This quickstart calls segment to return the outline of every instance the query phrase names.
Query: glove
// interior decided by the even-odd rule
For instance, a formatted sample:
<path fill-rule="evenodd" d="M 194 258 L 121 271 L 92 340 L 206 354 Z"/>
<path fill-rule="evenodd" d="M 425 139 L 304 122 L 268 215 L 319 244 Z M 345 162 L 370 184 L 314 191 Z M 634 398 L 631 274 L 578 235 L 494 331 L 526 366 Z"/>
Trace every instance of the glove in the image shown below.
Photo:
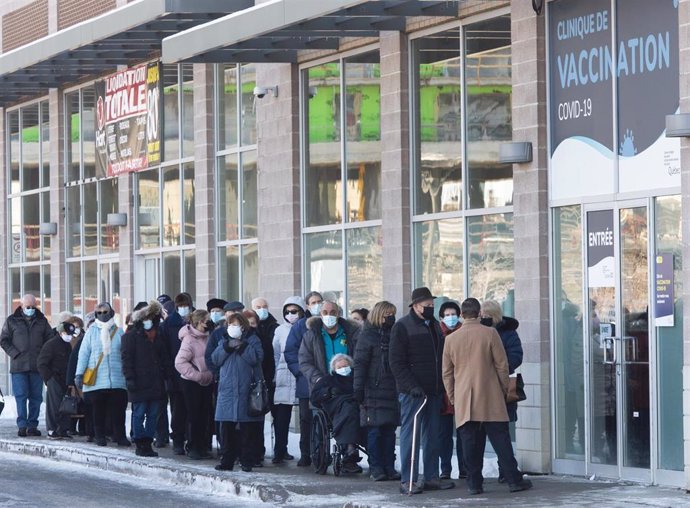
<path fill-rule="evenodd" d="M 229 339 L 225 341 L 224 341 L 223 345 L 224 349 L 227 353 L 233 353 L 237 351 L 240 347 L 242 345 L 242 341 L 238 339 Z"/>
<path fill-rule="evenodd" d="M 416 386 L 411 389 L 409 393 L 411 397 L 418 398 L 422 398 L 426 395 L 424 391 L 421 387 L 417 386 Z"/>
<path fill-rule="evenodd" d="M 83 375 L 77 375 L 75 378 L 75 386 L 81 391 L 83 391 L 83 385 L 84 387 L 83 380 Z"/>
<path fill-rule="evenodd" d="M 354 397 L 357 402 L 361 405 L 363 403 L 364 399 L 364 391 L 355 391 L 354 393 Z"/>
<path fill-rule="evenodd" d="M 137 386 L 135 381 L 133 380 L 127 380 L 126 384 L 128 392 L 136 392 L 137 390 Z"/>

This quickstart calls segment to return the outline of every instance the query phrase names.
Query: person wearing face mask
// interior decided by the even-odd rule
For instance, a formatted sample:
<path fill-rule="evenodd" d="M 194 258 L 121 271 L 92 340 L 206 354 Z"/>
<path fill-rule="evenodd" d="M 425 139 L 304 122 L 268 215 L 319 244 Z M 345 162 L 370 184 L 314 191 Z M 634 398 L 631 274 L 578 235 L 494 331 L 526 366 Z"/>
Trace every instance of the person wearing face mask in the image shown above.
<path fill-rule="evenodd" d="M 343 473 L 362 473 L 362 468 L 357 464 L 360 460 L 357 445 L 360 436 L 359 415 L 359 404 L 353 394 L 353 360 L 351 356 L 337 352 L 331 359 L 329 363 L 329 374 L 320 378 L 313 387 L 311 395 L 311 401 L 314 406 L 322 408 L 328 415 L 332 425 L 333 437 L 335 441 L 344 451 L 342 469 Z"/>
<path fill-rule="evenodd" d="M 159 422 L 157 426 L 155 438 L 155 447 L 166 447 L 172 437 L 174 455 L 185 455 L 186 426 L 187 414 L 185 402 L 180 382 L 180 374 L 174 370 L 171 378 L 166 382 L 167 394 L 163 396 Z M 190 314 L 194 310 L 191 296 L 184 292 L 175 296 L 174 301 L 175 309 L 163 322 L 160 327 L 160 333 L 166 345 L 171 363 L 173 365 L 181 344 L 179 334 L 180 330 L 188 323 Z M 170 426 L 168 426 L 168 413 L 167 408 L 168 398 L 170 405 Z"/>
<path fill-rule="evenodd" d="M 299 404 L 296 395 L 296 378 L 289 370 L 284 353 L 289 333 L 296 322 L 304 316 L 304 300 L 297 295 L 286 299 L 283 305 L 283 315 L 284 321 L 274 332 L 272 347 L 274 352 L 275 378 L 275 389 L 272 412 L 275 432 L 275 439 L 273 463 L 280 464 L 287 460 L 291 460 L 295 458 L 287 452 L 288 435 L 293 406 Z"/>
<path fill-rule="evenodd" d="M 208 300 L 206 304 L 207 310 L 209 314 L 209 318 L 214 324 L 214 328 L 220 326 L 225 326 L 225 314 L 223 308 L 228 302 L 222 299 L 217 298 L 213 298 Z"/>
<path fill-rule="evenodd" d="M 80 398 L 79 407 L 79 413 L 84 415 L 78 418 L 71 418 L 71 427 L 70 432 L 74 435 L 87 436 L 87 441 L 92 442 L 94 438 L 92 415 L 92 409 L 86 402 L 81 391 L 77 390 L 74 382 L 79 353 L 85 332 L 85 328 L 84 321 L 78 316 L 75 315 L 66 320 L 74 326 L 73 339 L 71 343 L 72 347 L 68 363 L 66 377 L 66 381 L 68 385 L 68 392 L 72 395 Z"/>
<path fill-rule="evenodd" d="M 67 391 L 66 375 L 69 359 L 72 349 L 71 343 L 74 339 L 74 326 L 68 322 L 61 322 L 55 329 L 57 334 L 44 345 L 38 357 L 37 364 L 38 370 L 46 386 L 46 423 L 47 435 L 49 439 L 68 439 L 72 437 L 68 433 L 70 426 L 70 416 L 60 414 L 59 409 L 60 404 Z"/>
<path fill-rule="evenodd" d="M 400 421 L 400 412 L 394 377 L 391 372 L 389 361 L 390 333 L 395 320 L 396 308 L 391 302 L 381 301 L 374 305 L 358 337 L 354 359 L 354 395 L 360 405 L 360 424 L 367 429 L 367 447 L 370 477 L 375 481 L 400 480 L 400 475 L 395 469 L 395 453 L 396 429 Z"/>
<path fill-rule="evenodd" d="M 434 297 L 428 288 L 420 287 L 412 291 L 409 314 L 398 320 L 392 328 L 389 360 L 392 373 L 395 378 L 401 409 L 401 429 L 400 434 L 402 483 L 399 492 L 418 494 L 426 490 L 443 490 L 455 487 L 453 482 L 439 478 L 440 419 L 444 390 L 441 374 L 442 369 L 441 364 L 444 345 L 444 339 L 439 323 L 434 317 Z M 418 480 L 418 468 L 419 460 L 414 461 L 415 470 L 410 478 L 410 470 L 412 451 L 414 416 L 422 404 L 425 396 L 427 401 L 419 415 L 417 447 L 421 446 L 424 450 L 423 460 L 424 482 Z M 415 451 L 415 457 L 420 457 L 418 447 Z"/>
<path fill-rule="evenodd" d="M 109 417 L 109 430 L 115 443 L 119 446 L 126 447 L 131 446 L 131 442 L 125 436 L 125 414 L 127 406 L 127 387 L 122 368 L 121 343 L 123 332 L 116 323 L 114 310 L 109 303 L 103 302 L 96 306 L 94 323 L 87 331 L 82 341 L 75 373 L 75 387 L 84 392 L 84 397 L 92 407 L 93 414 L 95 441 L 98 446 L 107 446 L 106 433 L 106 417 Z M 84 375 L 87 368 L 95 370 L 95 382 L 90 385 L 84 385 Z"/>
<path fill-rule="evenodd" d="M 454 410 L 445 392 L 440 422 L 440 457 L 441 479 L 450 479 L 452 474 L 453 436 L 456 432 L 454 421 Z M 441 306 L 439 312 L 440 325 L 444 338 L 462 326 L 460 319 L 460 308 L 457 302 L 448 299 Z M 462 444 L 458 434 L 455 445 L 458 462 L 459 478 L 466 478 L 466 469 L 463 462 L 462 455 Z"/>
<path fill-rule="evenodd" d="M 267 300 L 263 297 L 253 298 L 251 305 L 253 310 L 257 314 L 258 320 L 256 330 L 257 335 L 261 341 L 264 354 L 264 358 L 262 366 L 264 377 L 268 384 L 269 390 L 269 396 L 272 401 L 274 390 L 275 368 L 273 342 L 275 332 L 279 325 L 275 317 L 269 312 Z"/>
<path fill-rule="evenodd" d="M 299 400 L 300 436 L 300 450 L 301 456 L 297 465 L 301 467 L 307 467 L 311 465 L 310 446 L 310 440 L 312 421 L 312 412 L 309 400 L 309 386 L 307 380 L 300 370 L 299 361 L 299 352 L 304 335 L 307 329 L 306 323 L 311 316 L 319 316 L 323 299 L 319 292 L 311 291 L 305 296 L 304 300 L 307 306 L 304 317 L 297 321 L 291 329 L 284 349 L 284 357 L 288 367 L 296 379 L 296 396 Z"/>
<path fill-rule="evenodd" d="M 161 407 L 161 400 L 165 392 L 165 380 L 170 377 L 172 367 L 169 361 L 165 344 L 159 333 L 159 327 L 162 317 L 162 307 L 156 299 L 132 313 L 132 323 L 122 338 L 122 366 L 127 385 L 128 396 L 132 406 L 132 424 L 133 438 L 138 456 L 157 457 L 157 453 L 153 451 L 152 444 Z"/>
<path fill-rule="evenodd" d="M 53 337 L 54 333 L 43 313 L 37 308 L 37 301 L 34 295 L 27 294 L 22 297 L 20 305 L 6 320 L 0 334 L 0 345 L 10 358 L 10 368 L 12 387 L 17 407 L 17 416 L 18 436 L 22 437 L 42 435 L 38 429 L 40 407 L 43 400 L 43 383 L 37 368 L 37 359 L 42 347 Z"/>
<path fill-rule="evenodd" d="M 262 431 L 263 416 L 249 416 L 248 411 L 248 402 L 250 387 L 252 383 L 262 377 L 261 365 L 263 358 L 263 352 L 260 341 L 244 316 L 237 312 L 227 319 L 227 328 L 214 331 L 214 335 L 219 336 L 218 345 L 213 354 L 213 361 L 220 369 L 217 404 L 215 414 L 216 421 L 221 422 L 221 461 L 215 470 L 231 472 L 238 457 L 243 472 L 251 472 L 261 455 L 259 436 Z"/>

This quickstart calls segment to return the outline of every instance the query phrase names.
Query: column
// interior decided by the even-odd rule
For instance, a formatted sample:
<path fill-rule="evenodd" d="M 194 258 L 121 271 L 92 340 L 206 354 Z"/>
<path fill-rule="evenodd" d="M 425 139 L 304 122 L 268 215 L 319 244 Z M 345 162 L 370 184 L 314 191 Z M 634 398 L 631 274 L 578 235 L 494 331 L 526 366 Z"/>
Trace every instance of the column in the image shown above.
<path fill-rule="evenodd" d="M 301 294 L 301 248 L 300 191 L 299 78 L 298 65 L 290 64 L 257 64 L 257 86 L 278 86 L 278 98 L 270 95 L 256 101 L 257 122 L 258 190 L 259 293 L 268 300 L 274 315 L 287 297 Z"/>
<path fill-rule="evenodd" d="M 398 307 L 398 316 L 405 313 L 411 290 L 411 271 L 410 167 L 409 124 L 409 84 L 408 39 L 405 33 L 392 31 L 380 33 L 381 89 L 381 145 L 382 149 L 381 190 L 383 250 L 383 297 Z"/>
<path fill-rule="evenodd" d="M 517 458 L 523 470 L 544 473 L 550 472 L 550 340 L 549 307 L 548 224 L 548 155 L 546 147 L 547 124 L 546 93 L 545 17 L 536 15 L 529 1 L 513 0 L 511 6 L 513 110 L 513 140 L 528 141 L 533 144 L 533 162 L 514 165 L 514 255 L 516 315 L 520 322 L 520 332 L 524 353 L 524 359 L 521 369 L 526 385 L 527 400 L 520 404 L 517 426 Z"/>
<path fill-rule="evenodd" d="M 194 64 L 194 134 L 195 146 L 194 159 L 195 212 L 196 278 L 196 308 L 205 308 L 205 301 L 217 296 L 216 277 L 216 249 L 215 228 L 217 212 L 215 206 L 215 164 L 213 79 L 214 75 L 213 65 L 205 64 Z M 220 281 L 219 287 L 225 287 L 225 281 Z"/>
<path fill-rule="evenodd" d="M 67 295 L 68 290 L 66 282 L 66 263 L 65 259 L 66 247 L 65 215 L 64 134 L 64 95 L 60 89 L 50 89 L 48 97 L 49 105 L 49 124 L 50 134 L 49 153 L 50 175 L 49 182 L 51 198 L 50 203 L 50 222 L 58 223 L 58 235 L 51 237 L 51 259 L 50 263 L 51 285 L 52 315 L 56 315 L 60 312 L 71 307 L 71 295 Z M 53 316 L 47 316 L 50 320 Z"/>

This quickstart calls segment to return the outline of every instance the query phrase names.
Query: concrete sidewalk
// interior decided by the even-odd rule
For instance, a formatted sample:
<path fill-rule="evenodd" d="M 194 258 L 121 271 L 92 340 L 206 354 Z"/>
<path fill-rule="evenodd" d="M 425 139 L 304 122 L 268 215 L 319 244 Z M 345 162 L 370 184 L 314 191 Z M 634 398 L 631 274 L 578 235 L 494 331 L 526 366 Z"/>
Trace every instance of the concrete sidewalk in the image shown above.
<path fill-rule="evenodd" d="M 217 460 L 192 461 L 185 457 L 174 456 L 170 448 L 159 449 L 161 458 L 140 458 L 135 456 L 133 448 L 98 447 L 78 437 L 68 441 L 51 441 L 44 437 L 34 438 L 17 438 L 15 427 L 5 420 L 0 423 L 0 451 L 37 457 L 127 474 L 140 478 L 142 483 L 168 484 L 173 488 L 184 488 L 228 497 L 230 503 L 233 498 L 258 501 L 271 505 L 323 507 L 441 507 L 468 504 L 475 506 L 508 506 L 517 504 L 529 507 L 578 506 L 632 507 L 637 506 L 669 507 L 690 506 L 690 497 L 680 490 L 558 476 L 533 476 L 534 489 L 510 495 L 506 486 L 499 484 L 492 477 L 486 480 L 485 493 L 479 496 L 468 496 L 463 482 L 457 481 L 456 489 L 440 492 L 430 492 L 410 497 L 399 495 L 397 482 L 373 482 L 367 478 L 365 460 L 365 474 L 335 478 L 332 473 L 322 476 L 315 475 L 310 468 L 297 468 L 295 462 L 274 467 L 267 458 L 266 466 L 252 473 L 236 472 L 217 472 L 213 468 Z"/>

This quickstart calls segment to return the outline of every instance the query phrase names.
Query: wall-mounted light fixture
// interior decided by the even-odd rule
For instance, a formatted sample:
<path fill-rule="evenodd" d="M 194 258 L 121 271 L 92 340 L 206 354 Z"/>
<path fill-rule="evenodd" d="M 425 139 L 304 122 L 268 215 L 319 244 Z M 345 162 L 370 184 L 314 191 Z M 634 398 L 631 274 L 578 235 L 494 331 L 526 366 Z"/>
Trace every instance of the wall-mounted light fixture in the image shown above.
<path fill-rule="evenodd" d="M 532 142 L 511 142 L 509 143 L 501 143 L 499 146 L 499 162 L 508 164 L 532 162 Z"/>
<path fill-rule="evenodd" d="M 107 213 L 107 225 L 110 226 L 123 227 L 127 225 L 127 214 L 123 213 Z"/>
<path fill-rule="evenodd" d="M 690 114 L 684 113 L 680 114 L 666 115 L 665 119 L 666 131 L 666 137 L 690 137 Z"/>
<path fill-rule="evenodd" d="M 58 228 L 57 223 L 51 222 L 45 222 L 39 224 L 39 234 L 45 236 L 53 236 L 57 234 Z"/>

